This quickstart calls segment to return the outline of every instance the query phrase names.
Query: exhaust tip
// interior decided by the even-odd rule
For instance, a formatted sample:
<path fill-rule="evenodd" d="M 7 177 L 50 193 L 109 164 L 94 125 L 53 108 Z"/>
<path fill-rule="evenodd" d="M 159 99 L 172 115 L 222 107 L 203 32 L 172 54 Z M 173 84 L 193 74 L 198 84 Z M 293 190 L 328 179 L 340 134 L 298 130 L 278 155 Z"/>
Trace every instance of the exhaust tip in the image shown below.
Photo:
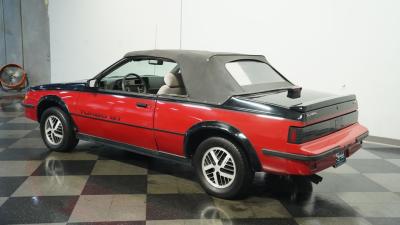
<path fill-rule="evenodd" d="M 314 183 L 315 184 L 316 184 L 320 183 L 323 179 L 324 178 L 316 174 L 312 174 L 314 175 L 309 176 L 310 181 Z"/>

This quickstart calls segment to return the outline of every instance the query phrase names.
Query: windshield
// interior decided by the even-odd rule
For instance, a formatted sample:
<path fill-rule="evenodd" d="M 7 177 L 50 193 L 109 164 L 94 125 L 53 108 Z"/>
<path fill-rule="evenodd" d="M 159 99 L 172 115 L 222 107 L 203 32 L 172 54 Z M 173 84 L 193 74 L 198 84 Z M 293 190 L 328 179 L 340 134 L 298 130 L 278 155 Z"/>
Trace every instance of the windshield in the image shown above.
<path fill-rule="evenodd" d="M 257 61 L 247 60 L 240 60 L 242 61 L 237 61 L 226 63 L 225 67 L 240 86 L 244 86 L 257 84 L 261 84 L 279 82 L 285 82 L 286 80 L 275 71 L 272 67 L 265 63 Z"/>
<path fill-rule="evenodd" d="M 162 77 L 176 67 L 178 63 L 166 61 L 160 61 L 159 59 L 160 64 L 156 64 L 157 60 L 149 59 L 141 59 L 139 60 L 128 60 L 120 66 L 107 74 L 103 79 L 114 78 L 122 78 L 128 74 L 132 73 L 136 74 L 140 76 L 157 76 Z"/>

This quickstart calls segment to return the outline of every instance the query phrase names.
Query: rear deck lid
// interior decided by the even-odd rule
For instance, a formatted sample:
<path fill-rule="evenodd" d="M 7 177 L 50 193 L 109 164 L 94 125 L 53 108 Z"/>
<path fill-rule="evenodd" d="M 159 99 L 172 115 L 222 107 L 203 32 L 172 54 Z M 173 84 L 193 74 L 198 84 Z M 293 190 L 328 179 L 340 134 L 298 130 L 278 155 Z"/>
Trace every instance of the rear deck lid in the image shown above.
<path fill-rule="evenodd" d="M 261 103 L 271 104 L 294 110 L 301 112 L 305 112 L 345 102 L 357 100 L 356 99 L 355 95 L 348 95 L 340 96 L 327 93 L 309 90 L 306 89 L 301 91 L 300 97 L 296 98 L 291 98 L 287 96 L 287 90 L 282 90 L 274 91 L 258 94 L 251 95 L 247 95 L 246 98 Z"/>
<path fill-rule="evenodd" d="M 272 106 L 279 107 L 292 112 L 302 114 L 301 119 L 308 124 L 317 122 L 339 116 L 352 112 L 357 110 L 358 107 L 355 95 L 338 95 L 310 90 L 302 90 L 300 96 L 296 98 L 289 97 L 287 90 L 276 90 L 278 91 L 273 91 L 249 95 L 241 96 L 239 98 L 249 101 Z"/>

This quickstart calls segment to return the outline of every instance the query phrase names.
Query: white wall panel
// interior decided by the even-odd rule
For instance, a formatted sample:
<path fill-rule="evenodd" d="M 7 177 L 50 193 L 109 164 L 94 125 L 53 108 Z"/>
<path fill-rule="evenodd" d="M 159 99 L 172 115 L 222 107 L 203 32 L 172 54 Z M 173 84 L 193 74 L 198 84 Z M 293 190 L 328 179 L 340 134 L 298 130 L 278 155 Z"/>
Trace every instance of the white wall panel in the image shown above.
<path fill-rule="evenodd" d="M 179 48 L 179 40 L 180 0 L 167 1 L 159 0 L 116 0 L 112 1 L 102 0 L 49 0 L 50 31 L 52 82 L 59 82 L 90 78 L 123 56 L 128 51 L 147 49 L 160 48 Z"/>
<path fill-rule="evenodd" d="M 293 1 L 289 0 L 271 1 L 219 1 L 205 0 L 201 1 L 185 0 L 183 6 L 183 48 L 247 52 L 264 54 L 275 67 L 296 84 L 308 88 L 341 94 L 350 93 L 357 94 L 360 110 L 360 121 L 370 128 L 372 135 L 394 138 L 400 139 L 400 90 L 400 1 L 356 0 L 331 0 L 327 1 L 313 0 Z"/>

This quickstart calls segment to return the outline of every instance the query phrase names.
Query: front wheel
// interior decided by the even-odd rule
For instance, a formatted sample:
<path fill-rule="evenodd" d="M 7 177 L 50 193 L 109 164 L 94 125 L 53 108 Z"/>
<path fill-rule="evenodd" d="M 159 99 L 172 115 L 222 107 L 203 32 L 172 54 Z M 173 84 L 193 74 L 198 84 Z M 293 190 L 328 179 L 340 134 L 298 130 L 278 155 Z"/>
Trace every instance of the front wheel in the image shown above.
<path fill-rule="evenodd" d="M 63 111 L 57 107 L 50 107 L 44 111 L 41 117 L 40 124 L 41 133 L 43 141 L 50 150 L 55 151 L 63 152 L 72 150 L 77 144 L 79 140 L 76 137 L 70 117 Z"/>
<path fill-rule="evenodd" d="M 202 187 L 210 194 L 218 197 L 230 199 L 237 197 L 242 194 L 243 194 L 246 188 L 252 181 L 254 174 L 249 165 L 245 155 L 238 146 L 229 140 L 221 137 L 212 137 L 203 141 L 198 147 L 193 158 L 193 162 Z"/>

